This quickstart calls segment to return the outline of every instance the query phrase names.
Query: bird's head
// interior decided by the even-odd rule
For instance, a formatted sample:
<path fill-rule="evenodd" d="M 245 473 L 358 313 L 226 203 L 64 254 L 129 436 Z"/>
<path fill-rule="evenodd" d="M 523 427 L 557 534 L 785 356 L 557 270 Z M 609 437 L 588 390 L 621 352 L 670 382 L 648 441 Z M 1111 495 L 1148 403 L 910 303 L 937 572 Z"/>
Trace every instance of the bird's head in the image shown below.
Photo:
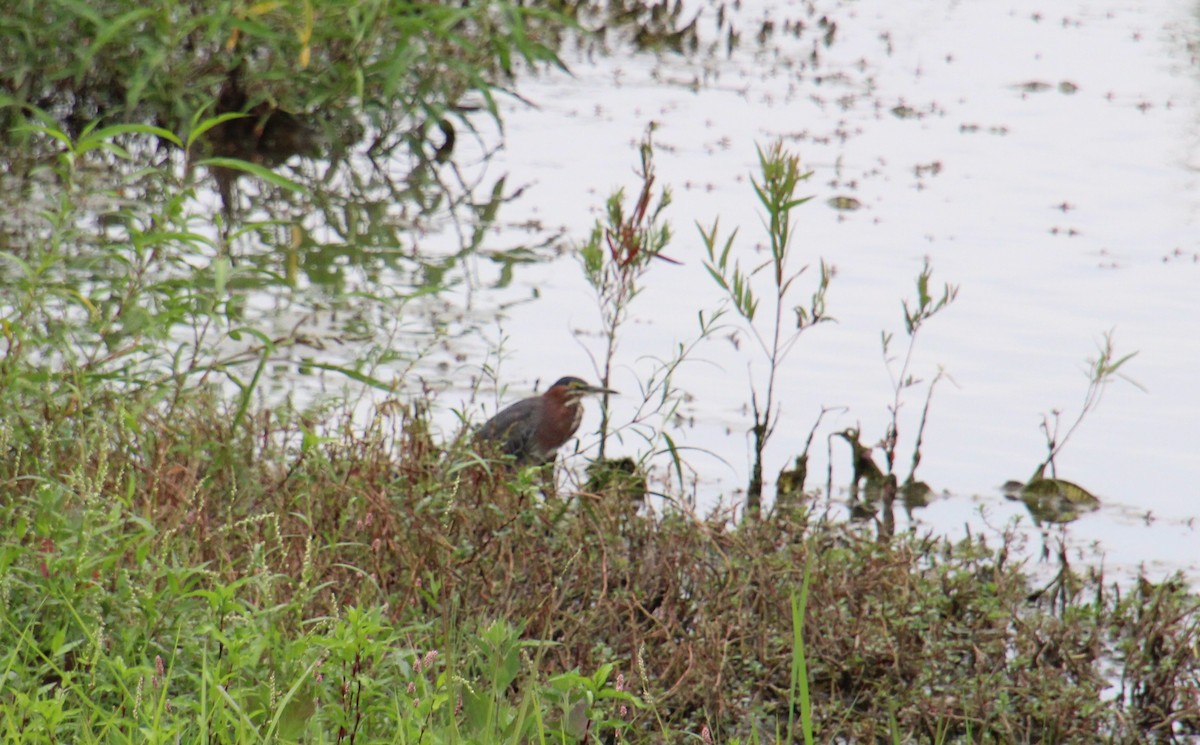
<path fill-rule="evenodd" d="M 567 403 L 575 403 L 585 396 L 591 394 L 608 394 L 617 395 L 617 391 L 598 386 L 594 386 L 577 377 L 567 376 L 559 379 L 546 391 L 545 396 L 555 398 Z"/>

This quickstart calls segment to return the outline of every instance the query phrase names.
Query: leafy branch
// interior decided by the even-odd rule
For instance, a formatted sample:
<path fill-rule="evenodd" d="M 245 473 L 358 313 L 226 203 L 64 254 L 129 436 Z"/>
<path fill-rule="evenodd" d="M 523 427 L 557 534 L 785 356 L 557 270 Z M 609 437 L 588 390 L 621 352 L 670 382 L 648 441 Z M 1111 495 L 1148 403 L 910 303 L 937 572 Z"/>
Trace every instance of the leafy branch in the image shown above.
<path fill-rule="evenodd" d="M 821 261 L 820 276 L 807 306 L 794 306 L 795 327 L 785 327 L 784 318 L 787 297 L 797 279 L 808 270 L 808 264 L 793 273 L 788 265 L 792 248 L 794 210 L 810 200 L 812 196 L 796 197 L 796 190 L 813 172 L 801 170 L 799 157 L 784 149 L 782 143 L 777 142 L 768 150 L 758 149 L 760 176 L 752 181 L 755 193 L 766 213 L 765 220 L 769 241 L 770 259 L 747 272 L 732 255 L 737 232 L 733 231 L 723 242 L 719 238 L 719 220 L 709 229 L 698 226 L 707 254 L 705 268 L 732 305 L 757 343 L 768 365 L 765 400 L 760 402 L 760 390 L 751 379 L 751 402 L 753 418 L 753 465 L 747 493 L 746 515 L 757 517 L 761 512 L 763 457 L 766 446 L 775 429 L 780 412 L 776 399 L 776 386 L 779 370 L 803 331 L 820 322 L 831 320 L 826 312 L 825 295 L 834 272 L 833 267 Z M 764 272 L 769 272 L 773 314 L 765 334 L 756 323 L 760 302 L 754 287 L 755 277 Z"/>

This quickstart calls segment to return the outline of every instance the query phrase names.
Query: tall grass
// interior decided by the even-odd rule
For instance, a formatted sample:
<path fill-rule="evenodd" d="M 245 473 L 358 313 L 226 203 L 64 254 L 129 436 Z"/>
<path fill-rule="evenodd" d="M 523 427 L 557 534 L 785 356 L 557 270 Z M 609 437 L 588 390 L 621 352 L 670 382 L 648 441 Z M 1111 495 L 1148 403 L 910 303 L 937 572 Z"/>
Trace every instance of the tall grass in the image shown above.
<path fill-rule="evenodd" d="M 0 447 L 11 456 L 0 462 L 0 601 L 0 732 L 13 741 L 463 742 L 592 741 L 663 742 L 708 729 L 715 742 L 746 741 L 778 726 L 796 738 L 964 742 L 1063 742 L 1128 741 L 1156 728 L 1194 731 L 1200 717 L 1187 693 L 1195 682 L 1200 606 L 1179 582 L 1150 583 L 1116 594 L 1103 577 L 1074 574 L 1055 593 L 1041 593 L 1009 558 L 1017 549 L 1010 534 L 955 542 L 903 533 L 888 543 L 815 511 L 734 526 L 672 510 L 656 518 L 630 514 L 621 504 L 596 503 L 586 510 L 533 499 L 471 466 L 472 456 L 430 442 L 427 431 L 409 419 L 394 451 L 387 416 L 359 435 L 335 419 L 320 429 L 348 434 L 299 447 L 285 446 L 312 416 L 251 411 L 233 430 L 227 424 L 235 402 L 186 395 L 171 415 L 96 404 L 71 420 L 45 425 L 28 441 L 4 419 Z M 1109 691 L 1114 664 L 1126 692 Z"/>

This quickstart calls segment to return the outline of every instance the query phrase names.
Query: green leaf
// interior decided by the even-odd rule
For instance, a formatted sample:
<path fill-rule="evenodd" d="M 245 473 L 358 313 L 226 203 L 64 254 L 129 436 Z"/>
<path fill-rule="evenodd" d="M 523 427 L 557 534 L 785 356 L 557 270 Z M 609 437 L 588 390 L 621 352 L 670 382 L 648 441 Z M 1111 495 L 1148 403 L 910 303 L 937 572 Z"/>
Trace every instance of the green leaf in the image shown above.
<path fill-rule="evenodd" d="M 342 366 L 329 363 L 323 363 L 311 361 L 306 361 L 305 366 L 340 373 L 354 380 L 365 384 L 380 390 L 391 392 L 393 390 L 393 386 L 379 379 L 361 372 Z"/>
<path fill-rule="evenodd" d="M 81 69 L 85 70 L 90 67 L 95 56 L 126 27 L 138 21 L 155 13 L 155 8 L 137 8 L 106 22 L 97 21 L 99 30 L 87 46 L 81 61 Z"/>
<path fill-rule="evenodd" d="M 221 167 L 240 171 L 257 177 L 280 188 L 306 195 L 308 191 L 304 186 L 262 166 L 239 159 L 224 157 L 211 157 L 200 161 L 196 164 L 207 167 Z"/>
<path fill-rule="evenodd" d="M 217 126 L 231 120 L 248 117 L 248 114 L 236 112 L 227 112 L 214 117 L 207 118 L 195 126 L 188 135 L 186 142 L 186 149 L 190 149 L 195 142 L 208 131 Z"/>
<path fill-rule="evenodd" d="M 58 140 L 67 146 L 68 151 L 73 150 L 73 143 L 69 135 L 58 129 L 47 125 L 27 124 L 29 125 L 21 125 L 13 128 L 12 132 L 24 133 L 42 134 Z"/>
<path fill-rule="evenodd" d="M 717 269 L 705 261 L 704 266 L 714 280 L 723 290 L 728 291 L 729 287 L 725 279 L 717 270 Z"/>
<path fill-rule="evenodd" d="M 228 256 L 219 256 L 213 263 L 214 285 L 215 293 L 219 296 L 224 296 L 227 282 L 232 270 L 232 264 Z"/>

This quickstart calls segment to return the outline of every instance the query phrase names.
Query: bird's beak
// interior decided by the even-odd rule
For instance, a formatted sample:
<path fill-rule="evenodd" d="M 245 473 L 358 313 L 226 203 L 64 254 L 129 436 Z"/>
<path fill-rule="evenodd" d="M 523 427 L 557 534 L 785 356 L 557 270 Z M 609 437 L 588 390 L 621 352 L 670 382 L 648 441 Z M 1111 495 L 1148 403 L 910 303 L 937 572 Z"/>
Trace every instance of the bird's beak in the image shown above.
<path fill-rule="evenodd" d="M 588 385 L 583 391 L 584 393 L 591 394 L 603 394 L 620 395 L 618 391 L 598 386 Z"/>

